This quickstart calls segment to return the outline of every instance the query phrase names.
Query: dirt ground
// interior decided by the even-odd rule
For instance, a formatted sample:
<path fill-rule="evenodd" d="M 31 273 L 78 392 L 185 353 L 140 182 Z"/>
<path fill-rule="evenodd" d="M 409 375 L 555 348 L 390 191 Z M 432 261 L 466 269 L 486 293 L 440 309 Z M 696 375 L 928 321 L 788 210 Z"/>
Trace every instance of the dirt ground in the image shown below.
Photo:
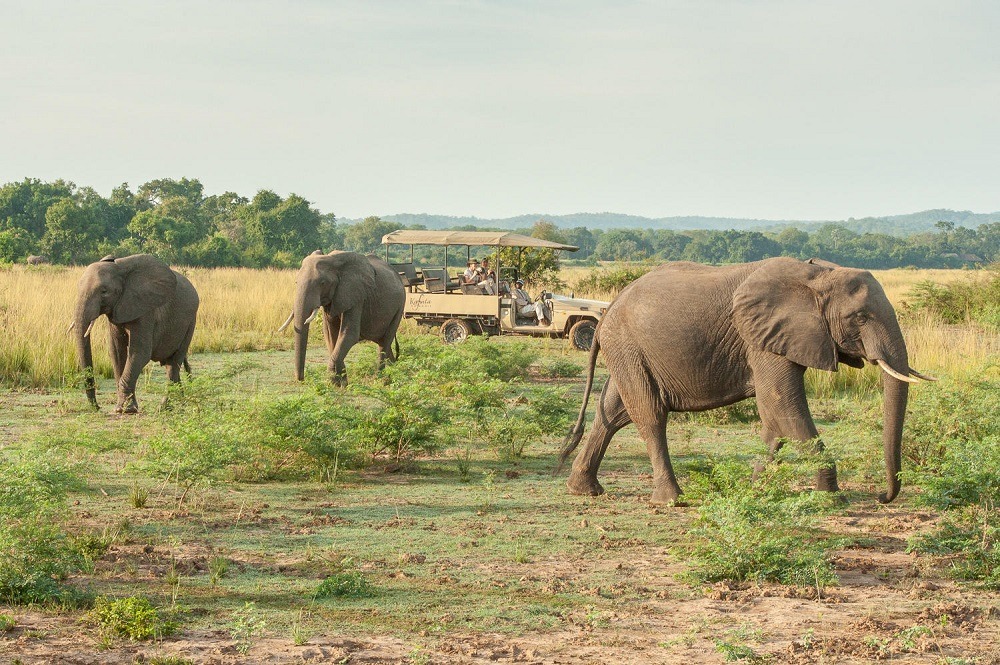
<path fill-rule="evenodd" d="M 866 533 L 868 546 L 839 551 L 835 562 L 840 585 L 823 589 L 721 584 L 701 588 L 676 581 L 682 567 L 663 550 L 630 548 L 627 539 L 607 539 L 608 555 L 599 565 L 614 568 L 626 582 L 586 592 L 606 598 L 637 592 L 644 599 L 610 615 L 569 617 L 569 628 L 511 636 L 500 632 L 424 634 L 415 637 L 318 635 L 297 646 L 289 639 L 259 638 L 244 653 L 225 631 L 187 631 L 155 643 L 116 642 L 107 649 L 78 617 L 13 608 L 1 609 L 16 618 L 17 626 L 0 636 L 0 655 L 5 663 L 62 663 L 69 664 L 180 663 L 231 664 L 242 663 L 718 663 L 730 661 L 806 664 L 819 663 L 1000 663 L 1000 594 L 980 591 L 956 583 L 946 576 L 948 561 L 905 553 L 905 538 L 933 524 L 934 514 L 905 511 L 861 505 L 836 518 L 838 531 Z M 574 578 L 592 561 L 536 561 L 533 577 L 557 590 L 574 585 Z"/>

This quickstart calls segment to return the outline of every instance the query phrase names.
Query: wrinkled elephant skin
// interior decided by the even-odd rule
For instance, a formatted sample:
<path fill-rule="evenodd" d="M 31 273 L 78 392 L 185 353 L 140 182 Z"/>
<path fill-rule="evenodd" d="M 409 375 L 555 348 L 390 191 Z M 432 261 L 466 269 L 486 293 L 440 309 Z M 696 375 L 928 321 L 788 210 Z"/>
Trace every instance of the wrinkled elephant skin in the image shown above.
<path fill-rule="evenodd" d="M 166 365 L 169 381 L 179 382 L 181 364 L 188 368 L 187 356 L 194 329 L 199 300 L 197 292 L 187 278 L 171 269 L 163 262 L 150 255 L 133 255 L 122 258 L 108 256 L 86 268 L 78 284 L 78 296 L 72 324 L 80 367 L 84 371 L 86 393 L 91 404 L 96 408 L 97 404 L 90 333 L 96 318 L 106 314 L 109 321 L 111 357 L 117 388 L 116 412 L 133 413 L 139 411 L 135 393 L 137 381 L 142 370 L 150 360 Z"/>
<path fill-rule="evenodd" d="M 561 463 L 573 452 L 583 437 L 585 414 L 592 387 L 597 354 L 603 351 L 610 377 L 602 389 L 590 435 L 574 461 L 568 485 L 572 493 L 597 495 L 603 492 L 596 474 L 614 433 L 633 422 L 645 442 L 653 467 L 653 503 L 674 504 L 681 494 L 668 454 L 666 423 L 669 412 L 700 411 L 724 406 L 755 396 L 765 439 L 772 458 L 784 439 L 815 443 L 817 451 L 823 449 L 806 401 L 804 374 L 807 367 L 837 372 L 840 363 L 860 368 L 867 361 L 883 367 L 883 443 L 888 489 L 879 501 L 891 502 L 899 492 L 900 446 L 909 383 L 924 377 L 910 368 L 906 346 L 894 311 L 881 286 L 869 272 L 841 267 L 823 260 L 802 261 L 778 258 L 718 268 L 680 261 L 661 266 L 627 286 L 609 308 L 596 330 L 581 413 L 563 448 Z M 835 464 L 831 463 L 818 471 L 817 490 L 838 490 Z"/>

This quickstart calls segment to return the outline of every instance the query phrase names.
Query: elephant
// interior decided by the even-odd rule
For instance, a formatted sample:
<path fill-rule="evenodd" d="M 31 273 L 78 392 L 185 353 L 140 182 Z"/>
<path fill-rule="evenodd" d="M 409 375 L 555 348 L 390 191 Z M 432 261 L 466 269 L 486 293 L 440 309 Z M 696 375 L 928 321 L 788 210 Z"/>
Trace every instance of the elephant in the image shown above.
<path fill-rule="evenodd" d="M 152 255 L 140 254 L 120 258 L 109 255 L 87 267 L 78 282 L 78 294 L 73 322 L 70 327 L 74 332 L 79 363 L 85 374 L 85 389 L 90 404 L 97 409 L 96 391 L 90 335 L 94 323 L 100 315 L 106 315 L 109 321 L 111 358 L 117 386 L 116 413 L 138 413 L 138 404 L 135 393 L 137 381 L 142 370 L 151 359 L 167 367 L 169 382 L 179 382 L 181 364 L 190 373 L 187 355 L 194 331 L 199 299 L 197 292 L 188 279 Z"/>
<path fill-rule="evenodd" d="M 405 292 L 398 274 L 386 263 L 377 257 L 342 251 L 325 254 L 318 250 L 304 258 L 296 279 L 297 287 L 293 310 L 278 332 L 282 331 L 294 320 L 295 344 L 295 377 L 301 382 L 304 378 L 305 357 L 310 324 L 322 306 L 324 335 L 330 355 L 328 366 L 334 383 L 341 386 L 347 383 L 345 359 L 351 348 L 360 340 L 374 341 L 380 346 L 379 369 L 387 362 L 394 362 L 398 353 L 394 353 L 392 347 L 404 310 Z"/>
<path fill-rule="evenodd" d="M 51 263 L 49 257 L 45 255 L 29 255 L 26 259 L 26 263 L 33 266 L 40 265 L 46 265 Z"/>
<path fill-rule="evenodd" d="M 666 263 L 633 282 L 613 301 L 597 328 L 590 354 L 586 387 L 578 420 L 567 436 L 560 457 L 560 467 L 581 441 L 598 353 L 602 348 L 610 377 L 603 387 L 589 438 L 574 460 L 568 482 L 570 493 L 596 495 L 604 492 L 596 474 L 614 433 L 633 422 L 645 444 L 654 470 L 651 504 L 677 505 L 681 492 L 669 458 L 665 427 L 669 413 L 713 409 L 755 396 L 771 460 L 785 439 L 811 443 L 818 452 L 823 448 L 808 407 L 803 376 L 808 367 L 834 372 L 840 363 L 861 369 L 866 361 L 880 366 L 883 391 L 883 444 L 888 490 L 878 498 L 883 504 L 893 501 L 900 489 L 901 436 L 910 382 L 934 379 L 912 369 L 895 312 L 878 281 L 869 272 L 843 267 L 818 259 L 771 258 L 751 263 L 716 267 L 687 262 Z M 831 462 L 818 469 L 817 490 L 838 491 L 836 464 Z"/>

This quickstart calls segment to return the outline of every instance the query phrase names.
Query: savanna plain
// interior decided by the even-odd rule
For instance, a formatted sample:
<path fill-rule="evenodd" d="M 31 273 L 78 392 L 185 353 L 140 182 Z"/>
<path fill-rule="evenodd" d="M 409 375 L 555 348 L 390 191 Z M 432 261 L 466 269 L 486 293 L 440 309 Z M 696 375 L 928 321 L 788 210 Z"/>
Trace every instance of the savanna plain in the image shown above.
<path fill-rule="evenodd" d="M 292 380 L 291 336 L 274 333 L 291 309 L 294 270 L 186 269 L 203 300 L 191 355 L 193 376 L 167 390 L 164 370 L 150 365 L 139 385 L 140 415 L 116 416 L 108 352 L 96 343 L 100 411 L 88 408 L 67 330 L 79 269 L 17 266 L 0 270 L 0 661 L 12 663 L 646 663 L 1000 663 L 1000 380 L 997 271 L 896 270 L 875 272 L 898 310 L 913 366 L 941 380 L 912 387 L 905 429 L 903 491 L 892 505 L 876 502 L 884 482 L 878 369 L 807 372 L 811 408 L 829 455 L 838 463 L 842 493 L 834 495 L 810 491 L 818 459 L 790 444 L 768 465 L 752 400 L 712 412 L 673 415 L 666 431 L 685 500 L 682 507 L 652 507 L 650 466 L 643 443 L 631 426 L 615 436 L 602 467 L 603 497 L 570 496 L 562 474 L 553 475 L 563 437 L 580 407 L 587 357 L 560 339 L 476 338 L 452 347 L 409 325 L 401 328 L 399 362 L 378 374 L 374 344 L 356 346 L 348 359 L 349 387 L 335 389 L 327 379 L 325 346 L 315 325 L 305 383 Z M 562 274 L 570 288 L 582 283 L 590 269 L 574 268 Z M 613 296 L 575 286 L 576 295 Z M 103 320 L 95 328 L 95 341 L 107 337 Z M 597 385 L 607 377 L 599 361 Z"/>

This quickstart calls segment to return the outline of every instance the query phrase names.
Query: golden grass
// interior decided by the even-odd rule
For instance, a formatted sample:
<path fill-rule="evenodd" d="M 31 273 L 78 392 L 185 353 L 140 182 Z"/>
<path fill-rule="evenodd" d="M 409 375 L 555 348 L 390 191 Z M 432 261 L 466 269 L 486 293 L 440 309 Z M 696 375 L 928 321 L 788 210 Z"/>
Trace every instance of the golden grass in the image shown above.
<path fill-rule="evenodd" d="M 15 266 L 0 270 L 0 323 L 3 333 L 0 349 L 0 383 L 9 386 L 36 387 L 59 385 L 75 374 L 76 360 L 71 334 L 66 333 L 76 296 L 76 283 L 83 268 Z M 274 270 L 181 268 L 199 291 L 202 300 L 191 353 L 259 350 L 292 348 L 293 340 L 290 332 L 274 333 L 292 309 L 295 270 Z M 918 321 L 904 326 L 913 366 L 925 372 L 946 374 L 980 366 L 996 356 L 1000 345 L 997 334 L 971 326 L 942 326 L 930 321 Z M 971 272 L 954 270 L 892 270 L 875 272 L 894 304 L 898 304 L 912 285 L 927 279 L 941 283 L 967 278 Z M 834 392 L 846 387 L 878 389 L 878 372 L 870 368 L 860 372 L 850 369 L 834 374 L 810 371 L 810 384 L 820 392 Z M 105 377 L 112 372 L 106 346 L 107 324 L 103 316 L 94 327 L 95 370 Z M 576 267 L 566 269 L 562 277 L 571 287 L 591 269 Z M 576 292 L 581 297 L 603 297 L 607 295 Z"/>

